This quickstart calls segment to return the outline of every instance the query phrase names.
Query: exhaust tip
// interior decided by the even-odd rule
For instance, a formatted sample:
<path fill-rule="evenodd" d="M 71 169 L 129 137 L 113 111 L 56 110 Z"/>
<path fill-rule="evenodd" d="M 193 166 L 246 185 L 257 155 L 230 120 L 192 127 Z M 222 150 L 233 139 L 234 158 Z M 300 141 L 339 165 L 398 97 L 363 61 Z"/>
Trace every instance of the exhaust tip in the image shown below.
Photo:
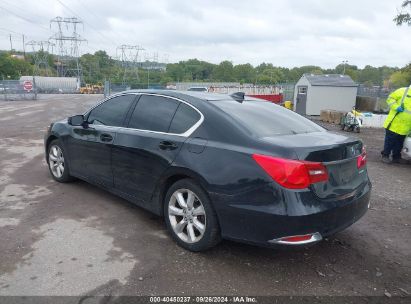
<path fill-rule="evenodd" d="M 318 242 L 322 240 L 322 235 L 318 232 L 314 232 L 316 233 L 311 234 L 288 236 L 275 239 L 269 241 L 269 243 L 275 244 L 290 245 L 301 245 L 313 243 Z"/>

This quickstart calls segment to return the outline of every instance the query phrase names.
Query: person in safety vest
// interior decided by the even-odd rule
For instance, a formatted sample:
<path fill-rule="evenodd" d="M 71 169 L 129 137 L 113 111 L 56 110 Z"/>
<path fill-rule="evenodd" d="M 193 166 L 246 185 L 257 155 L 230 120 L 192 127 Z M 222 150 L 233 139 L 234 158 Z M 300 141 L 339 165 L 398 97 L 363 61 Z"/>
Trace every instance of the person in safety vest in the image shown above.
<path fill-rule="evenodd" d="M 381 152 L 382 156 L 382 161 L 385 163 L 401 163 L 406 162 L 401 159 L 401 153 L 406 136 L 411 132 L 411 85 L 409 88 L 405 87 L 398 89 L 390 94 L 386 101 L 389 107 L 389 113 L 384 123 L 384 127 L 386 130 L 384 145 L 384 150 Z M 392 151 L 392 160 L 389 158 Z"/>

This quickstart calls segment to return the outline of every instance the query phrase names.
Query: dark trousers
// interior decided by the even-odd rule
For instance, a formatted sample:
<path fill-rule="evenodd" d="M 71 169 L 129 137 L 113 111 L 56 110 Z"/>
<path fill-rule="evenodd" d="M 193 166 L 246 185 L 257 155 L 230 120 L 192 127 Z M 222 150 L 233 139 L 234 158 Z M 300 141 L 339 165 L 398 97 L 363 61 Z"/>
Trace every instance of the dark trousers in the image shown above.
<path fill-rule="evenodd" d="M 389 157 L 392 151 L 392 158 L 395 159 L 400 159 L 401 157 L 401 152 L 403 148 L 404 141 L 406 137 L 405 135 L 401 135 L 393 132 L 387 129 L 386 130 L 384 145 L 384 150 L 380 153 L 384 156 Z"/>

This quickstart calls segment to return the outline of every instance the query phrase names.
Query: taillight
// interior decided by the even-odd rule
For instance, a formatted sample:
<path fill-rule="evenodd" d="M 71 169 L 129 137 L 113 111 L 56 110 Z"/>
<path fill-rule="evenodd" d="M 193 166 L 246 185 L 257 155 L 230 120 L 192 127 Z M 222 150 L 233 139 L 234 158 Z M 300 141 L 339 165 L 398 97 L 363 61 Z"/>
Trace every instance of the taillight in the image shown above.
<path fill-rule="evenodd" d="M 367 162 L 367 157 L 366 157 L 367 155 L 365 146 L 363 146 L 361 156 L 360 154 L 357 158 L 357 168 L 359 169 L 365 166 Z"/>
<path fill-rule="evenodd" d="M 293 189 L 303 189 L 314 183 L 322 182 L 328 180 L 328 175 L 326 167 L 321 163 L 286 159 L 257 154 L 253 154 L 253 158 L 277 183 L 286 188 Z"/>

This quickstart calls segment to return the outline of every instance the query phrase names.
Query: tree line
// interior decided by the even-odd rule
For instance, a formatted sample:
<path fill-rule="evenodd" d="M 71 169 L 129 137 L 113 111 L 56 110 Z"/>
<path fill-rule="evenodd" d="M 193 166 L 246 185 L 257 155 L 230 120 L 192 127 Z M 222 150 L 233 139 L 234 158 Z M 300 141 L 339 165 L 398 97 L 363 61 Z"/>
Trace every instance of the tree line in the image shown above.
<path fill-rule="evenodd" d="M 410 85 L 411 81 L 411 63 L 401 68 L 385 66 L 375 67 L 370 65 L 360 68 L 355 65 L 340 64 L 331 69 L 324 69 L 318 66 L 311 65 L 291 68 L 276 66 L 271 63 L 262 63 L 255 67 L 248 63 L 235 65 L 231 62 L 226 60 L 216 64 L 196 59 L 191 59 L 174 63 L 167 64 L 165 70 L 153 69 L 149 70 L 137 67 L 124 69 L 120 62 L 110 57 L 105 51 L 100 50 L 92 54 L 84 54 L 79 59 L 83 75 L 83 82 L 92 84 L 101 83 L 105 80 L 120 84 L 124 81 L 133 88 L 143 88 L 150 84 L 164 85 L 168 83 L 183 82 L 236 82 L 263 85 L 286 83 L 295 83 L 304 73 L 323 74 L 347 74 L 355 81 L 366 86 L 380 86 L 391 88 Z M 22 75 L 33 75 L 34 70 L 34 58 L 29 52 L 24 59 L 12 57 L 10 52 L 2 51 L 0 55 L 0 76 L 4 79 L 17 79 Z M 56 64 L 57 60 L 54 55 L 48 53 L 48 70 L 43 65 L 36 73 L 42 76 L 57 76 Z M 146 61 L 145 66 L 150 66 Z"/>

